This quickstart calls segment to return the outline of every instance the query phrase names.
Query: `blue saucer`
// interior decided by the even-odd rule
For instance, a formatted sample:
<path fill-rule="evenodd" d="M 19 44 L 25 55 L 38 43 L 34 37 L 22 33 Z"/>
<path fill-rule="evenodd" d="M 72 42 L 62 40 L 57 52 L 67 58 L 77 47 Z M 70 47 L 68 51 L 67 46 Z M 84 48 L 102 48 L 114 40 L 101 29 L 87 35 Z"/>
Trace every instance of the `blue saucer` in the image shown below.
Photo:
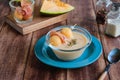
<path fill-rule="evenodd" d="M 94 62 L 99 58 L 102 53 L 102 46 L 100 42 L 96 37 L 92 36 L 92 43 L 90 45 L 80 57 L 74 60 L 70 61 L 63 61 L 58 59 L 50 48 L 46 45 L 45 44 L 45 36 L 43 36 L 43 37 L 39 39 L 35 45 L 34 50 L 34 52 L 37 58 L 42 62 L 46 64 L 54 67 L 63 68 L 78 68 L 86 66 Z"/>

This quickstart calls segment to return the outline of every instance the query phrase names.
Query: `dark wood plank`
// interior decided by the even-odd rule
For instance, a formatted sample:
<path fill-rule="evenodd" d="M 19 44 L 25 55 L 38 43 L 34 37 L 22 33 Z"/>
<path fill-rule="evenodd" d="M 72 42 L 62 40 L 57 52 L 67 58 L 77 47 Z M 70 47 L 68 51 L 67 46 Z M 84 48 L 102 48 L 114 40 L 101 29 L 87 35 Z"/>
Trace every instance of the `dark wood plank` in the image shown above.
<path fill-rule="evenodd" d="M 2 29 L 2 28 L 4 25 L 4 21 L 2 20 L 0 20 L 0 33 Z"/>
<path fill-rule="evenodd" d="M 23 76 L 26 63 L 27 57 L 29 50 L 29 48 L 31 40 L 32 34 L 31 34 L 24 36 L 23 36 L 18 33 L 13 29 L 9 26 L 8 25 L 4 25 L 0 33 L 0 80 L 23 80 Z"/>
<path fill-rule="evenodd" d="M 8 0 L 0 0 L 0 32 L 3 26 L 4 22 L 4 19 L 5 21 L 4 16 L 7 15 L 9 13 Z"/>
<path fill-rule="evenodd" d="M 10 9 L 9 6 L 9 0 L 0 0 L 0 18 L 9 14 Z"/>
<path fill-rule="evenodd" d="M 2 28 L 5 21 L 5 20 L 4 16 L 8 15 L 10 10 L 8 3 L 9 3 L 9 0 L 0 0 L 0 32 Z"/>
<path fill-rule="evenodd" d="M 85 0 L 87 1 L 78 0 L 80 1 L 75 0 L 73 1 L 69 0 L 67 1 L 75 7 L 75 9 L 71 12 L 70 13 L 68 21 L 69 24 L 74 24 L 78 23 L 78 25 L 81 24 L 79 25 L 85 24 L 85 21 L 90 22 L 92 21 L 93 23 L 95 20 L 95 16 L 94 9 L 92 8 L 94 8 L 92 0 L 90 1 Z"/>
<path fill-rule="evenodd" d="M 75 6 L 75 9 L 70 15 L 67 22 L 69 23 L 67 24 L 77 24 L 87 29 L 91 34 L 95 36 L 100 40 L 101 40 L 99 34 L 98 26 L 97 25 L 95 19 L 95 2 L 97 1 L 93 0 L 94 1 L 90 0 L 83 0 L 85 1 L 79 0 L 80 1 L 74 0 L 69 0 L 69 4 L 70 3 Z M 83 68 L 77 69 L 75 69 L 71 70 L 71 69 L 67 71 L 68 75 L 67 73 L 67 80 L 97 80 L 100 75 L 104 69 L 106 65 L 104 59 L 104 55 L 102 54 L 100 58 L 94 63 L 90 65 Z M 105 80 L 106 80 L 109 78 L 107 77 Z"/>

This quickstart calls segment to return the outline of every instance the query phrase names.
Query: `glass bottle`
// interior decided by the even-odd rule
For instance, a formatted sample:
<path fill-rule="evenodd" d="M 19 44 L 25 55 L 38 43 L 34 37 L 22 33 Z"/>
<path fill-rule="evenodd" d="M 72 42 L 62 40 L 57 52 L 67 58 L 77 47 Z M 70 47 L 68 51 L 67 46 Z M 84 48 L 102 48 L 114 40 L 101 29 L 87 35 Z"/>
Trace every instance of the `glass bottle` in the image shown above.
<path fill-rule="evenodd" d="M 112 6 L 112 1 L 110 0 L 98 0 L 96 4 L 96 18 L 97 24 L 105 24 L 106 22 L 106 17 L 107 13 L 111 10 Z"/>
<path fill-rule="evenodd" d="M 107 15 L 107 23 L 105 33 L 111 36 L 116 37 L 120 36 L 120 3 L 113 3 L 113 6 L 111 11 L 109 11 L 109 13 Z"/>

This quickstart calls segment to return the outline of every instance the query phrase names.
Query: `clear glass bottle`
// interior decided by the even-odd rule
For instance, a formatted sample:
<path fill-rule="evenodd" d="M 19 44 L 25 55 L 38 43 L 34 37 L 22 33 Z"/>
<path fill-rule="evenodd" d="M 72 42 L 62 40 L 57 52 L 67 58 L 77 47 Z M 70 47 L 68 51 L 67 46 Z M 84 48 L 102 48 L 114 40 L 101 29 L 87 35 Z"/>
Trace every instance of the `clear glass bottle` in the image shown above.
<path fill-rule="evenodd" d="M 111 10 L 112 6 L 112 1 L 110 0 L 98 0 L 96 4 L 96 18 L 97 24 L 105 24 L 106 20 L 106 16 L 109 11 Z"/>
<path fill-rule="evenodd" d="M 120 19 L 120 3 L 113 3 L 112 9 L 108 12 L 107 17 L 107 19 L 118 19 L 116 20 Z"/>
<path fill-rule="evenodd" d="M 116 37 L 120 36 L 120 3 L 113 3 L 113 6 L 111 11 L 109 11 L 109 13 L 107 15 L 107 20 L 106 31 L 105 29 L 106 34 L 110 35 L 111 36 Z"/>

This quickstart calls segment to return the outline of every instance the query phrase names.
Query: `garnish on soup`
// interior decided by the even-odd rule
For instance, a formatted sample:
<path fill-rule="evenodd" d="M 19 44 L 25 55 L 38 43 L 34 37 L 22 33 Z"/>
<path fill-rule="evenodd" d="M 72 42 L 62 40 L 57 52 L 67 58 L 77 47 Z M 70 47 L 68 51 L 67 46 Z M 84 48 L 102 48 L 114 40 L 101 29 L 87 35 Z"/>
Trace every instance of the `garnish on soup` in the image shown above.
<path fill-rule="evenodd" d="M 76 45 L 76 39 L 72 39 L 70 42 L 69 41 L 67 45 L 70 46 Z"/>

